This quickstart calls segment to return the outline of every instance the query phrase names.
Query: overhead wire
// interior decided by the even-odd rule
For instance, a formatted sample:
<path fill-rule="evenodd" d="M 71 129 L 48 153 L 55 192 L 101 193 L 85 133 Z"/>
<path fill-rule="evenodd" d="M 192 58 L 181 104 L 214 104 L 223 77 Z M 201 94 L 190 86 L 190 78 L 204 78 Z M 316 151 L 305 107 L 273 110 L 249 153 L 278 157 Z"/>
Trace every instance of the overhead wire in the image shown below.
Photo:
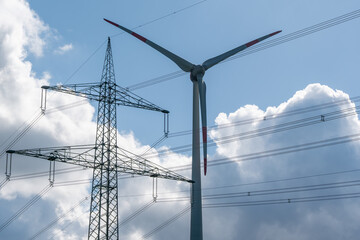
<path fill-rule="evenodd" d="M 43 111 L 36 110 L 33 116 L 30 120 L 23 122 L 21 126 L 8 137 L 0 146 L 0 148 L 7 142 L 13 139 L 0 153 L 1 158 L 5 153 L 8 150 L 12 147 L 31 129 L 44 115 Z M 173 15 L 179 13 L 196 6 L 209 0 L 203 0 L 198 2 L 197 2 L 180 9 L 176 10 L 171 13 L 162 16 L 152 20 L 144 23 L 132 29 L 137 29 L 142 27 L 153 23 Z M 88 63 L 105 44 L 108 40 L 104 40 L 75 70 L 64 82 L 65 84 L 69 81 Z M 112 37 L 114 37 L 121 34 L 117 34 Z"/>
<path fill-rule="evenodd" d="M 182 210 L 175 215 L 158 226 L 149 232 L 144 235 L 139 239 L 146 239 L 150 237 L 161 230 L 169 225 L 187 213 L 191 208 L 191 206 L 188 206 Z"/>
<path fill-rule="evenodd" d="M 31 240 L 38 238 L 39 236 L 53 227 L 62 219 L 64 218 L 72 212 L 78 207 L 86 203 L 89 198 L 89 196 L 87 196 L 80 201 L 74 205 L 69 209 L 65 212 L 52 221 L 43 228 L 31 236 L 30 239 Z"/>
<path fill-rule="evenodd" d="M 318 141 L 311 142 L 303 144 L 289 146 L 281 148 L 274 149 L 253 153 L 221 158 L 217 159 L 209 160 L 208 166 L 217 166 L 231 163 L 249 161 L 262 158 L 269 157 L 277 156 L 286 154 L 298 152 L 300 151 L 311 150 L 324 147 L 333 146 L 340 144 L 348 143 L 360 140 L 360 133 L 358 134 L 344 136 Z M 178 166 L 171 169 L 174 171 L 182 171 L 191 169 L 191 164 L 187 164 L 186 165 Z"/>
<path fill-rule="evenodd" d="M 7 177 L 1 181 L 0 184 L 0 190 L 9 182 L 9 178 Z"/>
<path fill-rule="evenodd" d="M 235 192 L 231 192 L 215 194 L 205 194 L 203 199 L 210 200 L 218 199 L 233 198 L 245 197 L 252 196 L 260 196 L 278 194 L 313 191 L 323 190 L 327 190 L 337 188 L 342 188 L 355 187 L 360 186 L 360 180 L 352 180 L 350 181 L 345 181 L 326 183 L 308 185 L 300 186 L 296 186 L 280 188 L 267 189 L 248 191 Z"/>
<path fill-rule="evenodd" d="M 356 134 L 338 137 L 328 139 L 290 146 L 252 153 L 234 156 L 215 159 L 210 160 L 208 164 L 210 167 L 215 166 L 239 162 L 254 160 L 267 157 L 271 157 L 296 152 L 309 150 L 341 144 L 352 142 L 360 140 L 360 133 Z M 81 180 L 74 180 L 61 182 L 57 182 L 53 185 L 56 187 L 73 185 L 80 184 L 86 184 L 92 180 L 90 179 L 83 179 Z M 169 168 L 170 170 L 175 171 L 183 171 L 191 169 L 191 164 L 184 164 Z M 40 174 L 38 173 L 29 174 L 29 176 L 21 176 L 21 178 L 15 178 L 18 179 L 28 179 L 37 177 L 42 176 L 47 176 L 49 172 L 41 172 Z M 123 176 L 119 176 L 118 179 L 124 179 L 135 178 L 131 175 L 125 175 Z M 83 171 L 83 169 L 67 169 L 64 173 L 67 171 Z M 349 170 L 351 171 L 356 171 L 360 170 L 360 169 Z M 346 173 L 347 171 L 342 172 L 337 173 Z M 335 173 L 331 173 L 329 174 L 337 174 Z"/>
<path fill-rule="evenodd" d="M 355 13 L 356 11 L 353 12 L 352 13 L 347 14 L 349 17 L 351 14 Z M 311 27 L 304 29 L 303 30 L 309 30 Z M 67 79 L 70 79 L 72 76 Z M 341 18 L 341 16 L 337 18 Z M 325 22 L 319 24 L 321 24 L 325 23 Z M 315 24 L 314 26 L 316 26 Z M 296 31 L 299 32 L 299 31 Z M 295 34 L 295 33 L 292 33 Z M 330 21 L 330 20 L 329 20 Z M 302 31 L 302 30 L 301 30 Z M 284 36 L 285 37 L 285 36 Z"/>
<path fill-rule="evenodd" d="M 320 23 L 300 30 L 284 36 L 256 45 L 250 49 L 244 51 L 228 59 L 227 61 L 229 61 L 242 56 L 274 46 L 300 37 L 305 36 L 318 31 L 349 21 L 359 17 L 360 15 L 360 9 L 355 11 L 351 12 L 329 20 Z M 67 80 L 67 81 L 71 79 L 80 69 L 84 65 L 89 61 L 92 56 L 101 48 L 104 43 L 103 42 L 101 46 L 94 51 L 94 53 L 89 56 L 79 68 L 75 70 L 75 71 Z M 24 128 L 24 134 L 20 134 L 14 139 L 20 138 L 28 131 L 32 128 L 32 126 Z M 39 116 L 35 115 L 35 116 L 29 125 L 35 125 Z M 149 22 L 145 24 L 138 26 L 137 28 L 151 23 L 158 20 L 155 20 Z M 194 6 L 205 1 L 201 1 L 192 5 Z M 179 12 L 188 9 L 187 7 L 182 10 L 176 11 Z M 167 78 L 174 73 L 165 75 Z M 167 16 L 165 16 L 158 19 L 159 20 Z M 157 77 L 156 81 L 159 82 L 159 80 Z M 278 43 L 274 41 L 282 41 Z M 128 89 L 131 89 L 131 86 L 129 86 Z M 139 88 L 138 84 L 136 89 Z M 148 83 L 150 81 L 145 81 Z"/>
<path fill-rule="evenodd" d="M 248 125 L 255 124 L 261 122 L 274 120 L 278 120 L 278 119 L 292 116 L 311 112 L 321 110 L 328 108 L 339 107 L 343 105 L 348 105 L 350 102 L 355 103 L 360 101 L 360 96 L 356 96 L 345 100 L 334 101 L 321 104 L 314 105 L 306 107 L 298 108 L 291 110 L 286 110 L 286 111 L 274 114 L 267 114 L 261 117 L 250 118 L 229 123 L 225 123 L 209 126 L 208 125 L 208 130 L 226 128 L 230 127 Z M 169 138 L 174 137 L 182 136 L 191 134 L 193 130 L 184 130 L 176 132 L 169 133 Z"/>
<path fill-rule="evenodd" d="M 156 203 L 156 201 L 152 200 L 151 201 L 147 203 L 143 206 L 138 209 L 128 216 L 122 220 L 119 224 L 119 228 L 123 227 L 125 225 L 135 218 L 148 209 Z"/>
<path fill-rule="evenodd" d="M 45 113 L 39 110 L 38 112 L 32 120 L 28 122 L 25 122 L 4 141 L 1 145 L 1 146 L 5 145 L 9 140 L 10 142 L 1 150 L 0 154 L 1 158 L 6 152 L 8 150 L 14 146 L 20 139 L 34 127 L 45 114 Z M 87 101 L 82 100 L 77 102 L 72 103 L 60 106 L 51 108 L 46 112 L 46 114 L 50 114 L 75 107 L 85 104 Z M 14 138 L 12 137 L 16 134 L 17 134 Z"/>
<path fill-rule="evenodd" d="M 238 58 L 264 50 L 268 48 L 272 47 L 306 36 L 337 25 L 356 19 L 360 17 L 360 9 L 339 16 L 322 22 L 285 35 L 281 37 L 275 38 L 262 43 L 257 44 L 219 63 L 220 64 L 234 60 Z M 177 72 L 170 73 L 148 80 L 132 85 L 128 86 L 127 89 L 131 90 L 135 90 L 147 87 L 185 75 L 186 73 L 179 71 L 175 71 Z"/>
<path fill-rule="evenodd" d="M 207 191 L 221 189 L 231 188 L 235 188 L 247 186 L 259 185 L 272 183 L 287 182 L 287 181 L 302 180 L 311 178 L 315 178 L 331 176 L 343 174 L 355 173 L 360 171 L 360 169 L 352 169 L 350 170 L 339 171 L 333 172 L 329 172 L 316 174 L 286 178 L 268 180 L 253 182 L 242 183 L 240 184 L 223 185 L 211 187 L 202 187 L 202 191 Z M 121 195 L 119 196 L 120 198 L 137 197 L 149 196 L 153 194 L 150 193 L 148 194 L 141 194 L 125 195 Z M 186 193 L 190 191 L 188 190 L 179 190 L 181 191 L 160 192 L 157 194 L 161 195 L 165 194 Z"/>
<path fill-rule="evenodd" d="M 236 192 L 229 192 L 213 194 L 204 194 L 202 197 L 203 200 L 213 200 L 234 198 L 249 197 L 269 195 L 289 193 L 306 192 L 313 191 L 326 190 L 338 188 L 343 188 L 356 187 L 360 186 L 360 180 L 352 180 L 350 181 L 346 181 L 326 183 L 308 185 L 300 186 L 296 186 L 280 188 L 265 189 L 257 190 L 252 190 Z M 183 201 L 190 200 L 190 196 L 175 196 L 177 197 L 159 198 L 159 202 Z"/>
<path fill-rule="evenodd" d="M 307 111 L 311 111 L 314 109 L 318 110 L 321 108 L 327 107 L 338 106 L 338 104 L 342 104 L 344 102 L 348 102 L 346 99 L 341 101 L 337 101 L 331 104 L 331 102 L 317 105 L 311 106 L 305 108 L 301 108 L 283 112 L 277 117 L 285 117 L 302 112 Z M 321 116 L 325 117 L 333 115 L 340 112 L 338 110 L 334 112 L 329 112 L 323 115 L 319 114 L 314 116 L 296 120 L 294 121 L 282 123 L 281 126 L 290 125 L 295 122 L 295 123 L 307 120 L 316 119 L 317 118 L 321 120 Z M 253 118 L 251 119 L 247 119 L 243 121 L 238 121 L 234 123 L 234 125 L 251 124 L 255 123 L 258 121 L 264 121 L 263 119 L 261 120 L 258 118 Z M 64 109 L 72 107 L 75 105 L 83 103 L 83 101 L 81 101 L 51 109 L 50 108 L 51 112 L 56 111 L 56 109 Z M 180 146 L 172 148 L 173 151 L 184 148 L 188 147 L 189 149 L 185 149 L 185 151 L 188 151 L 192 145 L 186 145 L 184 146 Z M 14 176 L 13 175 L 12 180 L 19 180 L 23 178 L 23 176 L 25 180 L 27 178 L 27 174 L 24 175 Z M 76 169 L 73 171 L 77 171 L 78 167 L 72 167 L 65 169 L 57 170 L 57 175 L 64 171 L 68 169 L 71 173 L 71 169 Z M 230 124 L 221 124 L 217 126 L 214 126 L 220 128 L 231 126 L 234 126 Z M 156 142 L 151 146 L 152 148 L 159 144 L 163 140 L 164 136 Z M 30 173 L 35 175 L 39 174 L 39 176 L 47 175 L 47 172 L 39 172 L 37 173 Z M 353 101 L 357 100 L 359 97 L 353 97 Z M 243 135 L 247 135 L 250 133 L 248 132 L 243 133 Z M 157 150 L 158 153 L 162 154 L 164 152 Z M 320 123 L 324 121 L 315 121 L 315 123 Z M 276 126 L 271 126 L 271 128 L 275 128 L 279 125 L 274 125 Z M 147 153 L 149 149 L 142 154 L 142 156 Z M 349 108 L 345 111 L 351 111 L 351 108 Z M 275 119 L 271 117 L 267 120 Z M 258 129 L 257 131 L 265 130 L 263 129 Z M 151 155 L 148 156 L 144 155 L 146 157 L 150 158 Z M 323 119 L 327 121 L 329 119 Z M 355 110 L 356 108 L 352 108 Z"/>
<path fill-rule="evenodd" d="M 213 147 L 219 144 L 225 144 L 233 142 L 267 135 L 281 132 L 295 129 L 312 125 L 319 124 L 342 118 L 353 116 L 358 114 L 360 110 L 360 107 L 346 108 L 348 109 L 339 110 L 309 117 L 288 122 L 281 123 L 276 125 L 265 127 L 258 129 L 217 138 L 214 138 L 208 141 L 208 147 Z M 149 159 L 163 155 L 167 155 L 189 151 L 193 148 L 191 144 L 184 145 L 168 148 L 164 150 L 159 150 L 155 153 L 144 155 L 145 158 Z"/>
<path fill-rule="evenodd" d="M 3 222 L 0 226 L 0 232 L 1 232 L 6 228 L 14 221 L 25 212 L 32 206 L 37 202 L 52 188 L 51 184 L 49 184 L 37 194 L 21 208 L 9 218 Z"/>
<path fill-rule="evenodd" d="M 68 223 L 59 230 L 61 232 L 63 231 L 69 227 L 73 224 L 73 221 L 78 219 L 85 214 L 88 214 L 88 212 L 84 212 L 80 214 L 75 217 L 75 219 L 74 219 Z M 48 238 L 49 240 L 56 239 L 55 237 L 60 233 L 58 232 L 57 232 L 54 234 L 49 238 Z"/>
<path fill-rule="evenodd" d="M 360 192 L 356 192 L 352 193 L 334 194 L 314 196 L 304 197 L 300 197 L 284 198 L 276 199 L 260 200 L 254 201 L 232 202 L 215 203 L 207 204 L 203 204 L 203 208 L 217 208 L 234 207 L 257 206 L 263 205 L 286 204 L 295 203 L 312 202 L 319 201 L 340 200 L 347 199 L 360 198 Z"/>

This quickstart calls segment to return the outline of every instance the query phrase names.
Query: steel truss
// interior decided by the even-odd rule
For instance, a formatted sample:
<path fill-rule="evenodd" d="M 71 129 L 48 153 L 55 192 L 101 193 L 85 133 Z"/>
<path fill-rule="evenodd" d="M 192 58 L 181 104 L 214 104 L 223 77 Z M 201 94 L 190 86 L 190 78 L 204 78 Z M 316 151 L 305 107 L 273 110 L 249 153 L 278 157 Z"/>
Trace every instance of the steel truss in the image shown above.
<path fill-rule="evenodd" d="M 155 178 L 162 178 L 193 183 L 193 181 L 149 161 L 139 156 L 120 148 L 117 144 L 117 132 L 116 109 L 117 105 L 132 107 L 161 112 L 168 115 L 168 111 L 144 99 L 117 85 L 115 81 L 115 77 L 111 47 L 110 38 L 108 38 L 108 42 L 101 79 L 101 83 L 89 83 L 51 86 L 42 86 L 41 110 L 45 113 L 46 103 L 46 91 L 50 90 L 83 97 L 92 100 L 98 101 L 96 140 L 94 145 L 83 145 L 17 150 L 8 150 L 8 159 L 12 159 L 12 154 L 16 154 L 34 157 L 43 159 L 53 162 L 62 162 L 82 166 L 88 168 L 93 168 L 92 191 L 91 198 L 88 239 L 119 239 L 118 216 L 118 172 L 147 176 Z M 163 119 L 169 119 L 167 116 Z"/>

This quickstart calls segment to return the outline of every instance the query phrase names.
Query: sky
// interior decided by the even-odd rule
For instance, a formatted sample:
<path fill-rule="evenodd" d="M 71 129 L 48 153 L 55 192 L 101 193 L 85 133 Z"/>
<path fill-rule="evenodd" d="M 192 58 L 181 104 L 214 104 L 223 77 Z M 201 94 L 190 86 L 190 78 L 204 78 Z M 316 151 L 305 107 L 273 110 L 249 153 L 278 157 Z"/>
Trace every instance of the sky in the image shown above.
<path fill-rule="evenodd" d="M 359 85 L 359 35 L 357 31 L 360 19 L 356 19 L 220 64 L 206 72 L 208 125 L 213 127 L 209 132 L 209 164 L 207 176 L 202 176 L 203 190 L 203 223 L 204 239 L 237 239 L 241 236 L 250 239 L 353 239 L 360 234 L 356 219 L 360 218 L 358 179 L 360 124 L 356 110 Z M 105 53 L 107 36 L 111 37 L 116 80 L 120 86 L 127 87 L 179 71 L 178 67 L 162 55 L 102 20 L 106 18 L 135 31 L 192 63 L 197 64 L 259 37 L 278 30 L 283 30 L 275 39 L 359 9 L 359 1 L 286 1 L 282 0 L 241 2 L 233 0 L 180 1 L 176 2 L 164 1 L 78 1 L 0 0 L 0 143 L 2 152 L 20 129 L 33 119 L 39 110 L 41 85 L 99 82 Z M 90 183 L 46 188 L 49 164 L 43 160 L 14 156 L 11 180 L 0 189 L 0 239 L 29 239 L 43 229 L 49 227 L 36 239 L 87 239 L 89 201 L 83 199 L 90 195 Z M 192 110 L 192 84 L 187 74 L 133 91 L 138 95 L 170 111 L 170 136 L 148 154 L 148 159 L 166 167 L 178 167 L 179 173 L 189 178 L 190 172 L 179 167 L 191 163 L 191 151 L 178 149 L 191 143 L 191 135 L 177 136 L 179 132 L 191 130 Z M 189 200 L 161 202 L 170 198 L 179 200 L 189 196 L 189 184 L 159 179 L 158 202 L 152 204 L 130 221 L 120 226 L 120 237 L 124 239 L 188 239 L 190 222 L 189 211 L 169 225 L 151 234 L 153 229 L 171 218 L 189 205 Z M 18 149 L 94 143 L 96 126 L 96 103 L 84 101 L 79 106 L 46 114 L 11 148 Z M 163 115 L 149 111 L 118 107 L 118 142 L 121 147 L 136 153 L 142 153 L 163 135 Z M 152 179 L 143 177 L 128 178 L 124 174 L 119 181 L 119 216 L 120 222 L 152 201 Z M 61 170 L 70 166 L 58 164 L 55 183 L 91 178 L 91 171 L 82 169 L 60 174 Z M 48 109 L 79 101 L 77 97 L 50 92 L 48 99 Z M 44 189 L 45 192 L 39 201 L 27 208 L 27 204 Z M 21 175 L 44 172 L 42 177 L 20 178 Z M 5 154 L 0 159 L 0 172 L 5 173 Z M 25 212 L 15 217 L 19 210 L 26 208 Z M 60 220 L 48 227 L 56 219 Z"/>

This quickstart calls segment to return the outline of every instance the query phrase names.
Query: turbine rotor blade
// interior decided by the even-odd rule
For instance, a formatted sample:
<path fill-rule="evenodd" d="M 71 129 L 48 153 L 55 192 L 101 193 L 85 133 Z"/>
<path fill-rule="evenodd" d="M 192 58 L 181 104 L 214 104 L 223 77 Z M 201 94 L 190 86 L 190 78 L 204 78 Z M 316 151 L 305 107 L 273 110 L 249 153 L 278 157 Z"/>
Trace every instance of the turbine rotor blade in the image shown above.
<path fill-rule="evenodd" d="M 204 175 L 206 175 L 207 171 L 207 120 L 206 101 L 206 85 L 202 78 L 203 76 L 202 74 L 198 74 L 197 76 L 197 80 L 198 84 L 200 101 L 201 111 L 202 130 L 203 140 L 203 148 L 204 166 Z"/>
<path fill-rule="evenodd" d="M 282 31 L 277 31 L 259 38 L 240 46 L 222 54 L 210 59 L 206 60 L 202 65 L 204 68 L 206 70 L 217 64 L 222 61 L 231 56 L 251 46 L 264 40 L 281 32 Z"/>
<path fill-rule="evenodd" d="M 140 35 L 118 24 L 104 18 L 105 21 L 119 28 L 133 36 L 137 38 L 148 45 L 164 55 L 171 60 L 180 67 L 183 71 L 188 72 L 190 72 L 194 66 L 195 65 L 191 63 L 182 58 L 167 50 L 151 41 Z"/>

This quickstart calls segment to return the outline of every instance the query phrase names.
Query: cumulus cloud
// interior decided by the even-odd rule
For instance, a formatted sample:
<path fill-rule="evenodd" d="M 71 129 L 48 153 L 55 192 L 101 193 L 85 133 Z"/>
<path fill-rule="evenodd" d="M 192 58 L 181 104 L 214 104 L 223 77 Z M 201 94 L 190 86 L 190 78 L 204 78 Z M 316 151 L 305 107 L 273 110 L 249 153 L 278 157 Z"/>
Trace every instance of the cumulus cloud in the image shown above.
<path fill-rule="evenodd" d="M 63 54 L 73 49 L 73 45 L 70 43 L 71 44 L 66 44 L 62 46 L 61 46 L 57 49 L 53 52 L 56 54 L 62 55 Z"/>
<path fill-rule="evenodd" d="M 253 105 L 247 105 L 230 114 L 220 113 L 215 121 L 218 127 L 211 131 L 211 136 L 217 144 L 216 153 L 213 159 L 226 159 L 230 160 L 229 164 L 214 168 L 222 174 L 227 175 L 226 179 L 216 178 L 216 183 L 210 179 L 208 185 L 231 185 L 242 183 L 246 185 L 230 188 L 234 192 L 249 192 L 250 196 L 246 198 L 222 199 L 225 202 L 250 202 L 332 195 L 356 192 L 356 188 L 335 188 L 330 191 L 325 189 L 303 192 L 292 192 L 273 194 L 269 191 L 263 196 L 251 196 L 251 192 L 266 189 L 279 189 L 296 187 L 308 185 L 321 185 L 327 183 L 347 181 L 356 178 L 356 175 L 346 174 L 332 174 L 328 176 L 323 174 L 349 170 L 359 169 L 358 152 L 359 142 L 354 142 L 318 148 L 306 151 L 290 151 L 292 146 L 304 146 L 309 143 L 322 141 L 337 137 L 360 133 L 359 122 L 355 107 L 347 94 L 339 90 L 334 90 L 327 86 L 318 84 L 310 84 L 304 89 L 297 92 L 288 100 L 278 106 L 273 106 L 263 110 Z M 233 228 L 227 231 L 252 239 L 351 239 L 359 233 L 353 226 L 351 219 L 358 217 L 360 213 L 356 206 L 357 200 L 338 200 L 337 202 L 331 201 L 323 201 L 311 203 L 284 204 L 264 206 L 240 207 L 229 210 L 224 208 L 223 214 L 231 216 L 235 211 L 239 217 L 229 218 L 229 223 L 237 222 Z M 249 186 L 245 183 L 263 183 Z M 215 171 L 209 166 L 209 172 Z M 219 225 L 228 226 L 226 222 Z M 232 138 L 235 134 L 238 139 Z M 214 199 L 207 202 L 216 202 Z M 209 239 L 215 239 L 208 235 Z M 236 239 L 235 236 L 228 239 Z"/>
<path fill-rule="evenodd" d="M 0 110 L 0 138 L 2 143 L 6 142 L 7 138 L 13 135 L 22 124 L 32 119 L 39 113 L 40 93 L 40 86 L 49 84 L 51 73 L 43 72 L 39 78 L 32 68 L 32 64 L 26 59 L 29 54 L 41 57 L 46 43 L 44 39 L 50 29 L 30 7 L 26 1 L 20 0 L 12 1 L 0 0 Z M 60 111 L 47 115 L 32 129 L 31 134 L 21 140 L 14 148 L 22 148 L 63 145 L 71 140 L 75 143 L 92 140 L 95 133 L 87 131 L 95 126 L 92 120 L 94 109 L 89 103 L 85 103 L 75 110 Z M 33 212 L 20 220 L 24 225 L 19 226 L 13 225 L 1 233 L 1 238 L 10 239 L 16 234 L 18 239 L 23 239 L 31 235 L 31 225 L 39 219 L 38 223 L 46 223 L 50 218 L 55 216 L 55 210 L 45 216 L 48 209 L 66 209 L 88 193 L 86 185 L 78 188 L 69 196 L 69 191 L 60 191 L 47 195 L 48 202 L 43 205 L 44 212 Z M 4 219 L 14 213 L 19 206 L 39 192 L 48 184 L 45 178 L 34 178 L 33 181 L 12 181 L 0 190 L 0 210 Z M 13 170 L 17 176 L 31 172 L 48 169 L 48 164 L 41 161 L 32 161 L 27 158 L 20 158 L 13 162 Z M 80 101 L 73 97 L 64 98 L 58 95 L 49 96 L 48 107 L 54 107 Z M 67 180 L 70 176 L 59 176 L 59 179 Z M 83 177 L 90 177 L 91 173 L 84 172 Z M 69 115 L 75 116 L 79 121 L 74 121 Z M 11 204 L 14 211 L 10 211 L 9 204 Z M 78 174 L 72 174 L 74 178 Z M 5 157 L 2 156 L 2 163 Z"/>
<path fill-rule="evenodd" d="M 276 106 L 271 106 L 264 110 L 255 105 L 240 106 L 234 113 L 220 113 L 214 122 L 218 125 L 210 133 L 215 151 L 209 158 L 208 176 L 202 179 L 204 204 L 219 204 L 225 206 L 230 202 L 252 202 L 357 192 L 354 187 L 312 190 L 305 192 L 290 192 L 252 196 L 256 191 L 289 188 L 307 185 L 320 185 L 324 183 L 355 180 L 359 167 L 359 143 L 355 141 L 303 151 L 274 154 L 280 150 L 337 137 L 360 133 L 360 127 L 354 104 L 346 93 L 320 84 L 312 84 L 295 93 L 290 99 Z M 360 232 L 356 222 L 360 215 L 359 204 L 353 198 L 333 201 L 266 205 L 243 207 L 203 208 L 204 239 L 236 239 L 240 237 L 251 239 L 356 239 Z M 40 85 L 49 84 L 51 73 L 41 73 L 39 78 L 32 68 L 32 64 L 26 58 L 30 53 L 41 57 L 46 42 L 43 37 L 50 29 L 29 6 L 28 2 L 21 0 L 8 1 L 0 0 L 0 127 L 0 141 L 4 141 L 25 121 L 31 119 L 38 110 L 40 99 Z M 94 108 L 86 101 L 81 106 L 45 115 L 33 129 L 16 145 L 17 149 L 33 147 L 91 143 L 95 137 Z M 54 187 L 36 204 L 0 234 L 1 239 L 27 239 L 65 212 L 89 194 L 89 183 L 70 186 Z M 120 237 L 126 239 L 138 239 L 189 205 L 189 201 L 156 202 L 129 223 L 120 227 Z M 36 178 L 10 181 L 0 192 L 0 211 L 4 222 L 48 184 L 47 176 Z M 119 216 L 121 221 L 152 200 L 152 178 L 130 177 L 121 175 L 119 183 Z M 56 239 L 86 239 L 89 203 L 84 203 L 42 236 L 45 240 L 54 235 Z M 190 217 L 189 213 L 148 239 L 187 239 L 189 235 Z M 167 167 L 190 164 L 190 156 L 173 153 L 168 145 L 150 152 L 152 161 Z M 180 200 L 189 196 L 189 185 L 182 183 L 158 180 L 159 200 L 167 198 Z M 42 171 L 47 175 L 49 165 L 42 160 L 16 157 L 13 168 L 13 176 Z M 118 144 L 124 148 L 136 153 L 143 153 L 149 146 L 142 145 L 131 132 L 118 134 Z M 56 175 L 57 182 L 92 178 L 92 171 L 82 170 Z M 50 94 L 48 101 L 49 108 L 80 101 L 76 97 L 57 94 Z M 251 196 L 224 198 L 223 194 L 247 192 Z M 59 163 L 58 169 L 70 167 Z M 180 173 L 189 177 L 189 170 Z M 160 151 L 169 153 L 160 156 Z M 341 171 L 345 173 L 328 174 Z"/>
<path fill-rule="evenodd" d="M 40 90 L 42 85 L 48 85 L 51 78 L 51 72 L 41 73 L 39 78 L 33 70 L 31 62 L 27 60 L 28 53 L 41 57 L 45 46 L 44 36 L 51 30 L 30 7 L 26 1 L 20 0 L 12 1 L 0 1 L 0 68 L 0 141 L 6 143 L 8 137 L 13 135 L 19 127 L 25 122 L 25 126 L 39 114 Z M 78 107 L 47 113 L 41 119 L 22 140 L 12 147 L 18 149 L 94 143 L 96 124 L 93 120 L 95 108 L 86 101 Z M 0 232 L 0 239 L 25 239 L 30 237 L 54 219 L 60 216 L 82 199 L 89 194 L 89 183 L 71 186 L 54 187 L 17 220 L 17 224 L 12 224 Z M 0 211 L 2 216 L 1 225 L 27 202 L 48 185 L 47 174 L 49 163 L 43 160 L 18 156 L 14 157 L 11 181 L 0 190 Z M 49 237 L 56 234 L 56 239 L 87 239 L 89 202 L 75 210 L 50 231 L 46 232 L 42 237 Z M 152 180 L 147 178 L 137 178 L 132 181 L 124 180 L 120 187 L 120 194 L 125 195 L 141 193 L 150 194 L 148 198 L 134 200 L 130 198 L 126 198 L 121 201 L 119 209 L 121 216 L 130 214 L 143 204 L 152 199 Z M 123 133 L 118 135 L 118 144 L 133 152 L 140 153 L 149 148 L 137 141 L 133 133 Z M 80 101 L 74 96 L 52 93 L 48 93 L 48 109 L 52 109 Z M 93 172 L 77 168 L 65 174 L 56 174 L 56 182 L 84 179 L 91 179 Z M 148 221 L 143 221 L 135 234 L 131 231 L 123 231 L 122 236 L 128 236 L 127 239 L 135 239 L 144 232 L 143 227 L 148 225 Z M 182 190 L 183 184 L 159 181 L 159 189 L 165 189 L 169 187 L 174 191 Z M 169 214 L 176 212 L 175 204 L 171 204 L 160 211 Z M 156 157 L 151 160 L 157 163 L 169 163 L 171 158 L 162 158 Z M 65 168 L 72 168 L 64 164 L 56 164 L 58 171 Z M 43 172 L 40 177 L 31 175 L 30 180 L 28 173 Z M 62 51 L 71 50 L 71 45 L 62 47 Z M 189 157 L 182 157 L 182 161 L 189 163 Z M 159 224 L 163 218 L 159 218 L 153 222 Z M 0 164 L 3 173 L 4 164 Z M 71 222 L 67 229 L 62 229 Z M 134 193 L 134 183 L 137 187 Z M 24 175 L 25 179 L 20 179 Z"/>

